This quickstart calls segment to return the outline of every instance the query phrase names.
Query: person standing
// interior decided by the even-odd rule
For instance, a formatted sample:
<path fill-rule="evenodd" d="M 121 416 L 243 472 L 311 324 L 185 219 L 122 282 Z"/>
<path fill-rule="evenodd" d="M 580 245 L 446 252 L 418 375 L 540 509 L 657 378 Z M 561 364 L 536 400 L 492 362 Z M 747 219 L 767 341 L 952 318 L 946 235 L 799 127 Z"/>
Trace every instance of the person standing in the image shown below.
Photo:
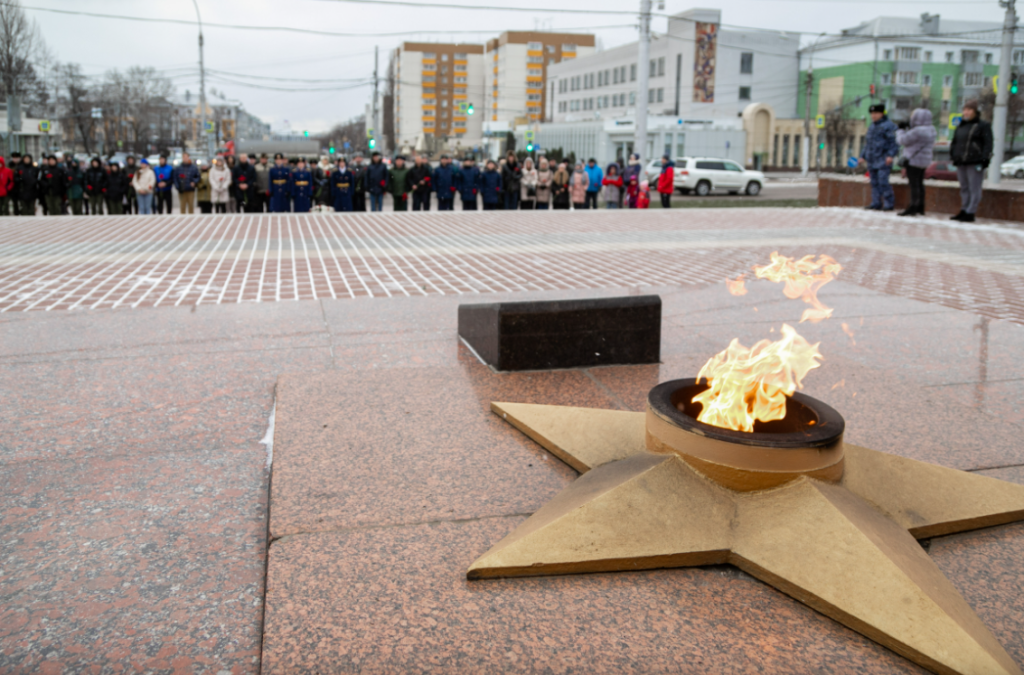
<path fill-rule="evenodd" d="M 536 208 L 539 210 L 545 210 L 549 209 L 551 199 L 553 178 L 554 174 L 550 167 L 549 162 L 546 157 L 541 157 L 539 161 L 539 168 L 537 174 Z"/>
<path fill-rule="evenodd" d="M 99 157 L 94 157 L 90 163 L 90 167 L 85 174 L 85 191 L 88 198 L 90 215 L 104 215 L 103 202 L 107 184 L 107 173 L 103 170 Z"/>
<path fill-rule="evenodd" d="M 366 169 L 361 153 L 357 152 L 348 166 L 353 176 L 353 212 L 366 212 L 366 186 L 365 175 Z"/>
<path fill-rule="evenodd" d="M 868 128 L 860 161 L 867 165 L 870 177 L 872 198 L 867 210 L 891 211 L 894 207 L 894 192 L 889 180 L 892 167 L 899 150 L 896 138 L 896 125 L 885 115 L 885 105 L 876 103 L 869 108 L 872 123 Z"/>
<path fill-rule="evenodd" d="M 438 211 L 449 211 L 453 210 L 453 203 L 456 190 L 455 182 L 456 178 L 456 174 L 451 164 L 451 158 L 445 154 L 441 156 L 438 168 L 434 171 L 432 183 L 433 187 L 437 194 L 438 207 Z"/>
<path fill-rule="evenodd" d="M 4 217 L 10 215 L 9 206 L 14 188 L 14 173 L 6 165 L 4 158 L 0 156 L 0 217 Z"/>
<path fill-rule="evenodd" d="M 535 210 L 537 201 L 538 172 L 534 167 L 534 163 L 532 158 L 528 157 L 524 160 L 520 182 L 520 210 Z"/>
<path fill-rule="evenodd" d="M 431 194 L 433 190 L 432 181 L 432 170 L 428 161 L 421 155 L 417 155 L 414 161 L 414 165 L 409 171 L 409 182 L 413 195 L 413 211 L 430 211 Z"/>
<path fill-rule="evenodd" d="M 626 194 L 628 198 L 628 208 L 634 209 L 637 208 L 637 199 L 639 195 L 640 189 L 642 167 L 639 154 L 631 154 L 626 168 L 623 173 L 623 180 Z"/>
<path fill-rule="evenodd" d="M 925 215 L 925 196 L 924 175 L 933 158 L 933 147 L 938 133 L 932 123 L 932 112 L 925 108 L 919 108 L 912 112 L 909 125 L 901 122 L 897 131 L 897 142 L 903 149 L 903 153 L 907 163 L 906 168 L 910 196 L 909 205 L 898 215 L 902 216 Z"/>
<path fill-rule="evenodd" d="M 408 211 L 408 193 L 410 186 L 410 181 L 409 170 L 405 165 L 405 161 L 403 155 L 397 155 L 394 160 L 394 167 L 389 171 L 388 182 L 394 203 L 393 211 Z"/>
<path fill-rule="evenodd" d="M 480 172 L 473 159 L 472 156 L 466 156 L 461 170 L 456 176 L 456 187 L 462 201 L 463 210 L 477 210 L 477 196 L 480 185 Z"/>
<path fill-rule="evenodd" d="M 156 185 L 155 174 L 146 159 L 142 159 L 132 179 L 132 190 L 136 196 L 137 206 L 137 213 L 141 215 L 152 215 L 153 209 L 154 190 Z"/>
<path fill-rule="evenodd" d="M 309 213 L 312 205 L 314 187 L 313 182 L 312 173 L 307 169 L 305 159 L 300 156 L 291 180 L 293 204 L 293 212 L 298 213 Z"/>
<path fill-rule="evenodd" d="M 569 210 L 570 198 L 569 190 L 570 177 L 566 164 L 563 162 L 558 164 L 552 179 L 553 209 L 564 210 Z"/>
<path fill-rule="evenodd" d="M 501 175 L 497 170 L 496 163 L 492 160 L 488 160 L 485 164 L 485 169 L 480 178 L 480 191 L 482 196 L 483 210 L 497 210 L 499 205 L 503 185 Z"/>
<path fill-rule="evenodd" d="M 270 213 L 286 213 L 290 211 L 291 179 L 291 172 L 285 163 L 283 154 L 277 153 L 275 157 L 275 165 L 270 171 L 270 186 L 271 190 L 270 207 Z"/>
<path fill-rule="evenodd" d="M 179 213 L 195 214 L 195 191 L 200 178 L 198 169 L 192 161 L 189 153 L 185 152 L 182 158 L 182 162 L 175 171 L 174 178 L 174 185 L 179 193 Z"/>
<path fill-rule="evenodd" d="M 353 199 L 355 192 L 355 185 L 352 172 L 348 168 L 344 157 L 338 159 L 337 169 L 330 174 L 330 180 L 332 201 L 335 212 L 353 212 Z"/>
<path fill-rule="evenodd" d="M 139 206 L 136 198 L 137 193 L 133 186 L 134 184 L 134 177 L 138 169 L 138 165 L 136 159 L 133 155 L 129 155 L 125 161 L 124 172 L 128 181 L 129 185 L 125 203 L 124 212 L 127 214 L 139 214 Z"/>
<path fill-rule="evenodd" d="M 253 206 L 253 212 L 262 213 L 268 210 L 270 195 L 270 173 L 271 167 L 269 164 L 267 155 L 263 152 L 259 158 L 259 162 L 255 165 L 256 181 L 256 187 Z"/>
<path fill-rule="evenodd" d="M 994 142 L 991 127 L 988 123 L 980 119 L 978 101 L 969 99 L 963 106 L 960 124 L 957 128 L 950 146 L 950 156 L 957 169 L 957 175 L 960 186 L 962 209 L 950 219 L 965 222 L 975 222 L 976 213 L 981 200 L 985 171 L 991 162 Z"/>
<path fill-rule="evenodd" d="M 212 200 L 212 192 L 209 178 L 210 166 L 204 165 L 200 167 L 200 177 L 196 192 L 196 198 L 197 204 L 202 214 L 211 214 L 213 209 Z"/>
<path fill-rule="evenodd" d="M 46 203 L 47 214 L 51 216 L 63 215 L 63 202 L 66 194 L 67 182 L 64 170 L 59 166 L 56 155 L 50 155 L 47 159 L 45 165 L 40 168 L 39 181 L 39 190 Z"/>
<path fill-rule="evenodd" d="M 518 210 L 521 197 L 522 168 L 517 159 L 515 152 L 510 150 L 506 156 L 506 161 L 502 167 L 500 176 L 502 188 L 504 192 L 504 206 L 505 210 Z"/>
<path fill-rule="evenodd" d="M 210 189 L 210 200 L 213 211 L 219 214 L 226 214 L 229 196 L 232 185 L 232 177 L 231 173 L 227 168 L 223 158 L 219 157 L 214 159 L 214 165 L 208 174 Z"/>
<path fill-rule="evenodd" d="M 13 187 L 9 194 L 13 216 L 19 216 L 21 211 L 20 195 L 20 178 L 18 170 L 22 164 L 20 152 L 11 152 L 10 159 L 9 169 L 12 173 Z"/>
<path fill-rule="evenodd" d="M 623 189 L 623 180 L 618 171 L 618 164 L 612 163 L 608 168 L 608 175 L 601 181 L 604 187 L 606 204 L 606 208 L 611 209 L 620 209 L 621 197 Z"/>
<path fill-rule="evenodd" d="M 38 173 L 30 154 L 26 154 L 21 157 L 21 162 L 14 171 L 20 205 L 20 216 L 35 216 L 38 182 Z"/>
<path fill-rule="evenodd" d="M 72 158 L 65 163 L 65 172 L 67 184 L 67 196 L 72 215 L 82 215 L 85 189 L 85 174 L 80 165 Z"/>
<path fill-rule="evenodd" d="M 173 168 L 167 163 L 167 156 L 162 154 L 159 159 L 158 164 L 154 169 L 156 183 L 155 198 L 155 211 L 157 214 L 172 213 L 172 202 Z M 90 208 L 93 202 L 90 198 Z"/>
<path fill-rule="evenodd" d="M 331 191 L 332 192 L 330 175 L 332 170 L 328 157 L 322 155 L 318 163 L 311 168 L 312 182 L 314 190 L 314 202 L 317 207 L 322 207 L 332 201 Z"/>
<path fill-rule="evenodd" d="M 231 170 L 237 213 L 250 212 L 253 207 L 256 184 L 256 176 L 255 167 L 249 162 L 247 154 L 243 153 L 239 155 L 237 165 Z M 229 191 L 229 202 L 231 196 Z"/>
<path fill-rule="evenodd" d="M 382 211 L 384 194 L 388 189 L 388 182 L 389 174 L 387 166 L 383 162 L 380 152 L 373 152 L 371 158 L 371 162 L 365 173 L 365 187 L 370 196 L 371 212 L 378 212 Z"/>
<path fill-rule="evenodd" d="M 129 188 L 129 184 L 126 175 L 121 169 L 120 165 L 113 161 L 110 165 L 110 172 L 107 178 L 105 195 L 107 204 L 108 213 L 112 215 L 123 215 L 123 202 Z"/>
<path fill-rule="evenodd" d="M 661 171 L 658 178 L 657 186 L 657 190 L 660 196 L 662 208 L 671 208 L 671 196 L 674 190 L 674 164 L 668 155 L 663 155 L 662 161 Z"/>
<path fill-rule="evenodd" d="M 570 194 L 574 209 L 579 210 L 587 209 L 586 199 L 589 188 L 589 178 L 582 163 L 577 163 L 575 168 L 571 177 Z"/>
<path fill-rule="evenodd" d="M 602 188 L 604 175 L 601 167 L 597 165 L 596 159 L 590 158 L 585 169 L 589 182 L 586 195 L 585 208 L 594 209 L 598 209 L 598 196 Z"/>

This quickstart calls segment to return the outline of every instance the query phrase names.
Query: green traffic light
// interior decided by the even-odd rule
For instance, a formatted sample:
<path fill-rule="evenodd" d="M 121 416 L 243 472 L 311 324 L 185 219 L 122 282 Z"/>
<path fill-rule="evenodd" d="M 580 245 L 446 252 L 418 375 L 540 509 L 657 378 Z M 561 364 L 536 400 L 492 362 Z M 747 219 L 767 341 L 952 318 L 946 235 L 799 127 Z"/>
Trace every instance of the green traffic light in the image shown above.
<path fill-rule="evenodd" d="M 472 103 L 470 103 L 467 108 L 467 112 L 470 116 L 474 114 L 474 107 Z"/>
<path fill-rule="evenodd" d="M 1015 95 L 1019 92 L 1018 81 L 1016 77 L 1011 80 L 1010 89 L 1011 94 Z"/>
<path fill-rule="evenodd" d="M 335 154 L 335 149 L 334 147 L 330 147 L 329 150 L 330 154 Z"/>
<path fill-rule="evenodd" d="M 309 136 L 309 132 L 308 131 L 304 131 L 304 136 L 307 137 Z"/>
<path fill-rule="evenodd" d="M 533 152 L 534 149 L 534 145 L 531 143 L 526 146 L 527 153 L 528 152 Z"/>
<path fill-rule="evenodd" d="M 375 139 L 371 139 L 373 138 L 369 139 L 369 148 L 371 149 L 375 148 Z"/>

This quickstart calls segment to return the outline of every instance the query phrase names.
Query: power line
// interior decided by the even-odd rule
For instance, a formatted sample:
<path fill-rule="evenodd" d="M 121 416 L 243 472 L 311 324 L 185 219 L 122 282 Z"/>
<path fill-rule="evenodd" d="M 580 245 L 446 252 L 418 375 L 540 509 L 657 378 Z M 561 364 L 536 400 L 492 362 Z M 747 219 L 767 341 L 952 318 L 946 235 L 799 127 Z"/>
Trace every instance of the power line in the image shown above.
<path fill-rule="evenodd" d="M 318 0 L 324 2 L 375 5 L 385 5 L 432 8 L 468 10 L 484 10 L 524 12 L 535 13 L 586 14 L 590 15 L 597 14 L 637 16 L 639 12 L 626 10 L 609 10 L 587 9 L 583 10 L 546 7 L 542 8 L 536 7 L 524 7 L 481 5 L 467 5 L 448 3 L 426 2 L 414 2 L 410 0 Z M 669 16 L 664 14 L 656 16 Z"/>

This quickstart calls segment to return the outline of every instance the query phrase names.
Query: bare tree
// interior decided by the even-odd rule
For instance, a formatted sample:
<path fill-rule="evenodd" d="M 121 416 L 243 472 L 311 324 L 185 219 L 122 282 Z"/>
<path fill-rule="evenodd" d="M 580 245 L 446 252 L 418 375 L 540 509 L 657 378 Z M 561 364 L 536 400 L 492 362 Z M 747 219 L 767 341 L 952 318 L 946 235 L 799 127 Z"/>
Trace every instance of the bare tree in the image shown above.
<path fill-rule="evenodd" d="M 99 89 L 99 97 L 104 109 L 104 125 L 105 137 L 122 148 L 143 151 L 151 122 L 157 119 L 156 105 L 173 94 L 173 86 L 167 78 L 159 76 L 154 68 L 133 66 L 123 73 L 115 69 L 107 72 Z"/>
<path fill-rule="evenodd" d="M 32 92 L 38 79 L 34 62 L 37 52 L 37 47 L 42 44 L 36 24 L 27 18 L 18 0 L 6 0 L 0 4 L 0 96 L 24 96 Z"/>
<path fill-rule="evenodd" d="M 336 124 L 330 131 L 317 137 L 321 144 L 330 147 L 344 147 L 345 142 L 350 143 L 350 150 L 366 151 L 366 122 L 364 114 L 343 123 Z"/>
<path fill-rule="evenodd" d="M 1015 140 L 1024 127 L 1024 96 L 1018 94 L 1009 96 L 1007 104 L 1007 138 L 1010 143 L 1009 150 L 1013 152 Z M 978 98 L 984 120 L 991 122 L 995 106 L 996 94 L 991 91 L 987 91 Z"/>
<path fill-rule="evenodd" d="M 826 138 L 834 149 L 833 158 L 834 166 L 841 167 L 845 165 L 844 157 L 846 144 L 849 138 L 855 137 L 856 121 L 845 117 L 845 110 L 839 102 L 828 106 L 825 115 L 825 125 L 823 130 Z"/>
<path fill-rule="evenodd" d="M 64 90 L 60 97 L 63 113 L 60 118 L 62 127 L 72 148 L 76 147 L 76 135 L 81 136 L 86 154 L 92 154 L 96 121 L 91 117 L 92 98 L 79 64 L 69 63 L 61 67 L 61 80 Z"/>

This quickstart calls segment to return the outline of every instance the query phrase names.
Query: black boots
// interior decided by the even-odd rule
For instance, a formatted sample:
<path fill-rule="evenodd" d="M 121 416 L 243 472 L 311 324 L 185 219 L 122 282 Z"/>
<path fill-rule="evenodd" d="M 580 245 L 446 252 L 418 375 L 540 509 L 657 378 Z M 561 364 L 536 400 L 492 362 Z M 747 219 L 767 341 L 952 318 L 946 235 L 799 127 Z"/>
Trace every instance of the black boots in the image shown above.
<path fill-rule="evenodd" d="M 957 221 L 963 221 L 965 216 L 968 215 L 965 211 L 961 210 L 960 212 L 950 218 L 950 220 Z"/>
<path fill-rule="evenodd" d="M 951 217 L 950 220 L 958 221 L 963 222 L 975 222 L 975 214 L 966 213 L 965 211 L 961 210 L 959 213 Z"/>
<path fill-rule="evenodd" d="M 897 215 L 902 216 L 913 216 L 923 214 L 923 212 L 912 206 L 908 206 L 902 211 Z"/>

